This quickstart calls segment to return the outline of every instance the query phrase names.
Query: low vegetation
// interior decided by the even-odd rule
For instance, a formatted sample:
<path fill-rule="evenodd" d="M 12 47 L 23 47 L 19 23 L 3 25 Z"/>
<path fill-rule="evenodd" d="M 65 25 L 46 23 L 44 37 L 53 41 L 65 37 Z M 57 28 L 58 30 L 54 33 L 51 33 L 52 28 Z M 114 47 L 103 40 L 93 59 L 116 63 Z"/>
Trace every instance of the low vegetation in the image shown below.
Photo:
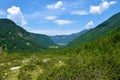
<path fill-rule="evenodd" d="M 106 35 L 91 42 L 88 42 L 80 46 L 72 48 L 58 49 L 54 49 L 46 51 L 40 52 L 42 53 L 26 54 L 12 54 L 2 53 L 0 57 L 0 80 L 7 80 L 5 79 L 12 80 L 120 80 L 120 36 L 120 27 L 118 27 Z"/>

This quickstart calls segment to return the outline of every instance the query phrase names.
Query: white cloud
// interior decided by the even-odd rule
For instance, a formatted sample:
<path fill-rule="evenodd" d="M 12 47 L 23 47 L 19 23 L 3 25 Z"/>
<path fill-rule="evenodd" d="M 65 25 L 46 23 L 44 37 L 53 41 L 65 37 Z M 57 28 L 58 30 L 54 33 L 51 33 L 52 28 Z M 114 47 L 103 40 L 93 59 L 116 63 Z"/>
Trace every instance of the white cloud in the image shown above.
<path fill-rule="evenodd" d="M 118 1 L 111 1 L 109 2 L 105 0 L 102 0 L 102 4 L 101 2 L 98 6 L 92 6 L 94 5 L 90 6 L 90 11 L 88 11 L 92 14 L 102 14 L 102 12 L 103 12 L 107 9 L 112 5 L 116 3 Z"/>
<path fill-rule="evenodd" d="M 62 1 L 58 1 L 57 3 L 48 5 L 47 6 L 48 9 L 58 9 L 62 7 L 63 3 Z"/>
<path fill-rule="evenodd" d="M 102 2 L 98 5 L 96 6 L 92 5 L 90 6 L 90 10 L 88 11 L 82 11 L 80 10 L 72 11 L 71 14 L 76 15 L 81 15 L 94 14 L 101 14 L 112 5 L 116 4 L 118 2 L 116 1 L 111 1 L 101 0 Z"/>
<path fill-rule="evenodd" d="M 93 21 L 91 21 L 86 24 L 86 29 L 88 29 L 94 25 Z"/>
<path fill-rule="evenodd" d="M 111 0 L 110 5 L 113 5 L 117 3 L 117 1 L 112 1 Z"/>
<path fill-rule="evenodd" d="M 69 24 L 73 23 L 73 21 L 67 20 L 55 20 L 53 21 L 59 25 L 62 25 Z"/>
<path fill-rule="evenodd" d="M 50 20 L 54 20 L 58 17 L 54 16 L 48 16 L 46 17 L 45 18 L 45 19 Z"/>
<path fill-rule="evenodd" d="M 0 15 L 3 15 L 4 13 L 4 11 L 0 10 Z"/>
<path fill-rule="evenodd" d="M 87 11 L 83 11 L 78 10 L 71 12 L 71 14 L 76 15 L 87 15 L 89 13 Z"/>
<path fill-rule="evenodd" d="M 27 24 L 27 23 L 19 7 L 13 6 L 12 7 L 7 9 L 8 14 L 7 17 L 7 18 L 12 20 L 16 22 L 17 24 L 22 26 Z"/>

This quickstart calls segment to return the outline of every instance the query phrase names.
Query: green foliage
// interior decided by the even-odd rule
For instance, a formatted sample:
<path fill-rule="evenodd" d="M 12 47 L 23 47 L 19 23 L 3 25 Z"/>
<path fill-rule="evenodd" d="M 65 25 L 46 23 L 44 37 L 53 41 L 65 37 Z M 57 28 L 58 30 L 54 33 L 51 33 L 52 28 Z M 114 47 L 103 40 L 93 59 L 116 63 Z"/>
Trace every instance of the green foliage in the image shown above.
<path fill-rule="evenodd" d="M 110 54 L 119 52 L 120 44 L 120 27 L 117 28 L 111 31 L 106 35 L 102 37 L 97 39 L 94 41 L 88 42 L 79 47 L 76 48 L 77 53 L 79 53 L 83 51 L 95 52 L 93 53 L 97 54 L 95 53 L 101 53 L 101 51 L 104 55 L 106 53 Z"/>
<path fill-rule="evenodd" d="M 35 40 L 39 43 L 43 44 L 47 46 L 55 46 L 56 44 L 47 36 L 42 34 L 38 34 L 32 33 L 31 34 Z"/>
<path fill-rule="evenodd" d="M 32 80 L 32 75 L 30 74 L 26 74 L 20 73 L 18 77 L 18 80 Z"/>
<path fill-rule="evenodd" d="M 54 45 L 55 45 L 51 40 L 51 39 L 44 35 L 41 35 L 30 33 L 26 31 L 21 27 L 17 26 L 15 23 L 10 20 L 6 19 L 0 19 L 0 47 L 4 48 L 6 50 L 11 53 L 16 52 L 31 52 L 39 50 L 37 51 L 39 51 L 43 49 L 45 49 L 49 46 L 53 44 Z"/>
<path fill-rule="evenodd" d="M 120 26 L 120 20 L 119 16 L 120 18 L 120 13 L 118 13 L 114 15 L 110 18 L 96 27 L 93 29 L 92 29 L 84 34 L 80 36 L 72 41 L 66 46 L 70 47 L 69 46 L 73 47 L 74 46 L 78 46 L 87 42 L 95 40 L 100 37 L 104 36 L 105 35 L 110 31 Z"/>
<path fill-rule="evenodd" d="M 120 54 L 120 50 L 119 53 L 109 54 L 106 51 L 106 53 L 101 55 L 97 55 L 91 52 L 91 54 L 87 54 L 83 53 L 77 54 L 75 52 L 72 54 L 66 54 L 62 55 L 56 54 L 55 55 L 48 53 L 44 54 L 40 54 L 34 55 L 34 59 L 33 57 L 32 59 L 33 55 L 29 56 L 14 55 L 13 53 L 10 57 L 12 58 L 10 60 L 12 61 L 16 60 L 16 64 L 17 62 L 18 66 L 22 66 L 21 67 L 17 76 L 16 77 L 19 80 L 77 80 L 75 79 L 81 80 L 79 79 L 84 80 L 119 80 L 120 78 Z M 8 69 L 12 67 L 9 65 L 8 64 L 6 68 L 2 68 L 1 75 L 2 78 L 3 76 L 3 74 L 12 72 Z M 8 78 L 6 77 L 8 79 L 12 77 L 13 78 L 15 78 L 14 74 L 7 74 Z M 20 61 L 21 63 L 24 59 L 31 60 L 28 62 L 19 64 Z M 45 62 L 42 60 L 47 59 L 49 60 Z M 17 56 L 21 57 L 21 59 L 17 58 Z M 65 64 L 60 65 L 61 63 L 62 62 Z M 1 62 L 4 63 L 8 63 L 6 62 Z M 10 64 L 13 65 L 14 65 L 14 63 Z M 99 53 L 101 54 L 100 51 Z M 10 55 L 9 53 L 8 56 Z M 9 59 L 9 57 L 7 58 Z M 4 59 L 6 59 L 5 57 Z M 16 71 L 15 69 L 14 71 Z M 4 72 L 5 71 L 7 72 Z"/>

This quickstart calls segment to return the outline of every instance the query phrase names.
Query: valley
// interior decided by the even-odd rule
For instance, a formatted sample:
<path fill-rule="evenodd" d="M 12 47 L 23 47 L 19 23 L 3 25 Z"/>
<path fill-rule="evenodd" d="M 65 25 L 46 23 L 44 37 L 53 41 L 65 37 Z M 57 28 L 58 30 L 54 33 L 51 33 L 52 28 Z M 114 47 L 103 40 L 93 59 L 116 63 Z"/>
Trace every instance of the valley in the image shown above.
<path fill-rule="evenodd" d="M 33 33 L 26 30 L 23 27 L 19 26 L 13 21 L 9 19 L 0 19 L 0 80 L 120 80 L 120 12 L 118 12 L 94 28 L 86 29 L 85 29 L 80 32 L 71 34 L 72 35 L 62 35 L 50 36 L 43 34 Z M 59 22 L 58 25 L 63 25 L 63 20 L 57 20 L 53 22 Z M 47 17 L 46 19 L 52 20 L 58 18 L 54 16 L 51 17 L 53 18 Z M 72 23 L 72 22 L 65 20 L 64 24 Z M 53 8 L 52 4 L 51 6 L 47 6 L 51 8 Z M 60 2 L 56 4 L 63 4 Z M 54 9 L 59 8 L 58 6 Z M 93 24 L 92 20 L 90 22 Z M 113 1 L 112 3 L 109 4 L 113 4 Z M 100 6 L 102 5 L 101 3 Z"/>

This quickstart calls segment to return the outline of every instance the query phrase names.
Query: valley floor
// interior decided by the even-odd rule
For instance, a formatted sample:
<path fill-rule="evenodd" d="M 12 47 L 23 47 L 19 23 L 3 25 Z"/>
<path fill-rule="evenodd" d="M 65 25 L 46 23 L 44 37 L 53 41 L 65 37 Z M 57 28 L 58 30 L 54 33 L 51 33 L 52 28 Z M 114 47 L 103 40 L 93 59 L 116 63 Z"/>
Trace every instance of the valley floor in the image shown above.
<path fill-rule="evenodd" d="M 26 56 L 24 56 L 16 54 L 8 54 L 6 55 L 1 55 L 0 58 L 0 80 L 119 80 L 120 78 L 120 54 L 108 54 L 99 55 L 91 54 L 68 54 L 64 55 L 52 54 L 34 54 Z"/>

